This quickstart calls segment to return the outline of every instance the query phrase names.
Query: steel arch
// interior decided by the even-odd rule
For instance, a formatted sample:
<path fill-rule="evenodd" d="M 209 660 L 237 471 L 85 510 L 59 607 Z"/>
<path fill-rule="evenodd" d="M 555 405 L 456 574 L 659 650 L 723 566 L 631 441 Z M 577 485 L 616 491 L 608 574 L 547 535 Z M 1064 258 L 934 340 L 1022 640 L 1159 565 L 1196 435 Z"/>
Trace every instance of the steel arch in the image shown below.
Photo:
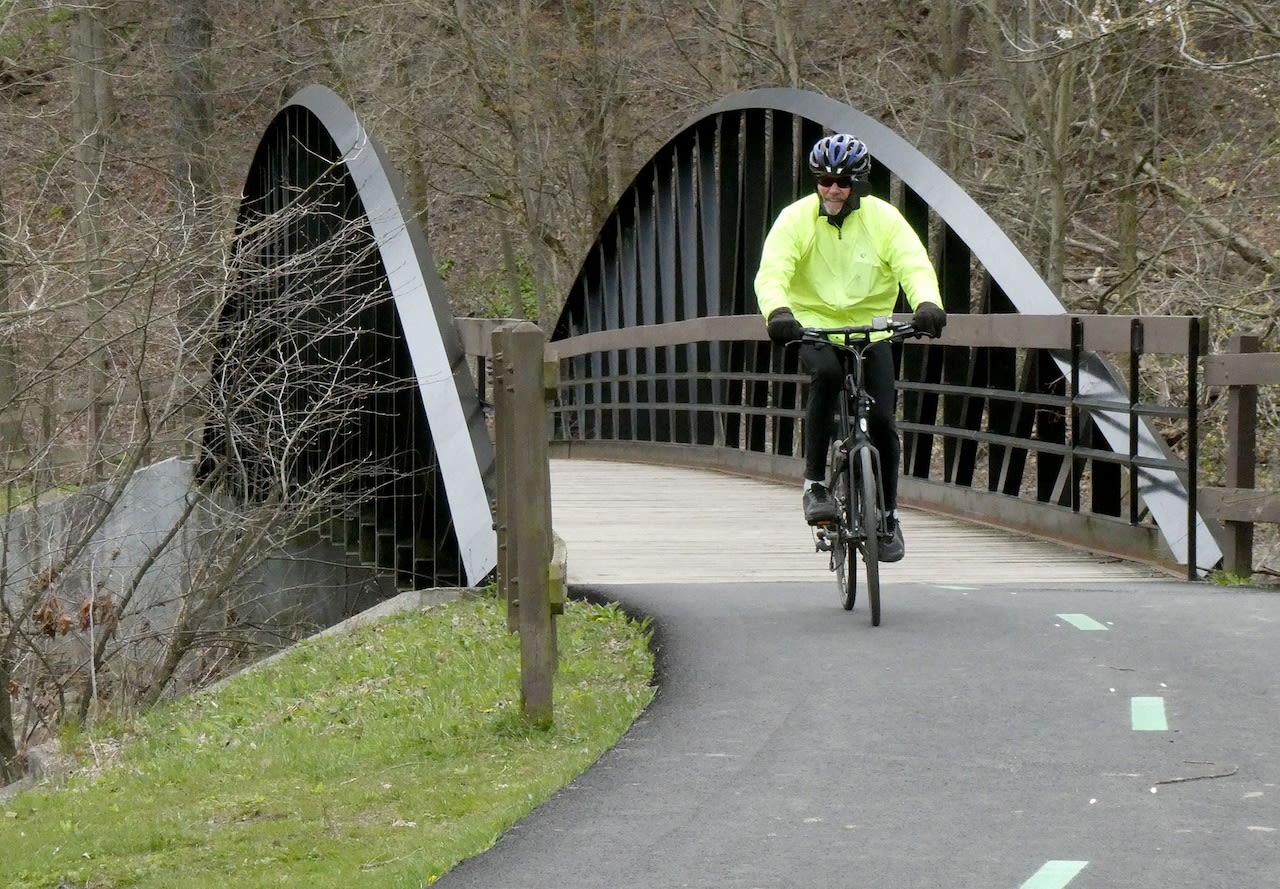
<path fill-rule="evenodd" d="M 888 198 L 895 178 L 901 186 L 900 209 L 927 241 L 931 215 L 941 223 L 941 241 L 935 252 L 945 307 L 951 312 L 970 312 L 973 259 L 984 268 L 982 311 L 1065 315 L 1062 304 L 999 227 L 953 180 L 901 137 L 857 109 L 816 93 L 778 87 L 733 95 L 707 108 L 653 156 L 623 193 L 583 264 L 555 328 L 553 339 L 634 325 L 679 321 L 707 316 L 757 313 L 751 284 L 765 234 L 776 213 L 808 187 L 803 153 L 825 131 L 853 132 L 866 142 L 875 159 L 872 181 L 875 194 Z M 1198 566 L 1213 566 L 1222 553 L 1202 518 L 1197 515 L 1194 542 L 1187 533 L 1187 492 L 1183 480 L 1170 470 L 1148 469 L 1139 472 L 1139 491 L 1174 557 L 1185 563 L 1192 552 Z M 648 363 L 642 371 L 688 368 L 700 359 L 720 372 L 752 358 L 721 344 L 712 343 L 614 358 L 620 365 L 604 371 L 602 356 L 591 356 L 582 376 L 618 381 L 597 384 L 586 398 L 599 397 L 601 386 L 616 386 L 626 398 L 627 378 L 637 371 L 622 362 Z M 1117 373 L 1102 357 L 1088 353 L 1080 370 L 1080 396 L 1123 402 L 1126 396 Z M 606 437 L 664 434 L 648 427 L 666 421 L 637 412 L 601 421 L 627 427 L 592 429 L 591 434 Z M 1120 453 L 1130 446 L 1127 418 L 1101 410 L 1091 418 L 1111 448 Z M 1167 446 L 1143 419 L 1139 430 L 1138 455 L 1153 459 L 1169 458 Z M 697 427 L 679 440 L 701 445 L 738 432 Z M 1059 353 L 1045 357 L 1065 375 L 1069 365 Z M 926 469 L 908 453 L 908 471 L 924 477 Z M 740 435 L 756 435 L 748 426 Z"/>
<path fill-rule="evenodd" d="M 446 294 L 424 235 L 406 199 L 398 176 L 350 108 L 331 90 L 314 84 L 294 94 L 266 129 L 248 172 L 233 246 L 231 290 L 215 364 L 215 381 L 228 393 L 264 383 L 252 377 L 257 355 L 282 350 L 351 380 L 368 380 L 353 391 L 349 417 L 309 432 L 302 457 L 289 464 L 290 482 L 302 482 L 329 465 L 360 466 L 346 483 L 364 487 L 346 501 L 362 503 L 357 515 L 335 515 L 332 525 L 366 561 L 396 573 L 403 586 L 479 585 L 497 564 L 491 505 L 495 454 Z M 243 461 L 246 449 L 273 447 L 270 441 L 235 441 L 235 423 L 207 428 L 205 464 L 235 448 Z M 303 315 L 289 319 L 295 330 L 260 323 L 264 331 L 244 331 L 281 303 L 302 292 L 321 294 Z M 307 377 L 291 391 L 267 393 L 294 411 L 299 425 L 319 383 Z M 240 493 L 247 496 L 263 493 L 255 478 L 240 478 Z M 298 217 L 273 227 L 265 221 L 289 210 Z"/>

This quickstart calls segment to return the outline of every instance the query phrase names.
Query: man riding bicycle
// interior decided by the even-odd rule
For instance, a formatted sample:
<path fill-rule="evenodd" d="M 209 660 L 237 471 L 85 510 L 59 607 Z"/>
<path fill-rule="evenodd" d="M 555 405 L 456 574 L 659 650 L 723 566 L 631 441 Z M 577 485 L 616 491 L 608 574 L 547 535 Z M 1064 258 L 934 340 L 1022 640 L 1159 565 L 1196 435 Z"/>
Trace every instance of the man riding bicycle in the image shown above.
<path fill-rule="evenodd" d="M 782 345 L 801 339 L 803 328 L 863 325 L 894 312 L 900 286 L 914 312 L 912 323 L 920 332 L 938 336 L 946 323 L 935 270 L 919 237 L 894 205 L 870 195 L 871 160 L 865 144 L 849 134 L 836 134 L 819 139 L 809 155 L 809 169 L 816 179 L 816 191 L 783 208 L 767 235 L 754 284 L 760 311 L 766 317 L 769 338 Z M 802 499 L 806 521 L 811 525 L 837 521 L 837 509 L 825 485 L 827 455 L 834 429 L 834 416 L 845 373 L 836 349 L 825 342 L 802 341 L 798 358 L 810 377 L 806 419 L 805 473 Z M 868 432 L 880 456 L 889 533 L 880 544 L 880 561 L 893 562 L 902 559 L 906 549 L 895 511 L 901 448 L 896 422 L 896 383 L 890 344 L 881 341 L 868 349 L 864 366 L 866 389 L 873 398 Z"/>

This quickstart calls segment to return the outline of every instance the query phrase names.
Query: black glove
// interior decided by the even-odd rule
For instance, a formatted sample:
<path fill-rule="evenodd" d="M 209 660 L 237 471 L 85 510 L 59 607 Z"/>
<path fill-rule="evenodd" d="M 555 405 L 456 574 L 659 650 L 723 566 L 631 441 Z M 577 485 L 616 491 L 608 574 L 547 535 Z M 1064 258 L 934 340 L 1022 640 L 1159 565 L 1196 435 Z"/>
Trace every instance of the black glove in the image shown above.
<path fill-rule="evenodd" d="M 919 331 L 931 337 L 939 337 L 947 322 L 946 312 L 939 306 L 932 302 L 924 302 L 919 305 L 914 314 L 911 323 Z"/>
<path fill-rule="evenodd" d="M 767 320 L 767 329 L 770 339 L 778 345 L 785 345 L 789 342 L 800 339 L 803 333 L 803 327 L 795 318 L 791 310 L 785 306 L 772 311 Z"/>

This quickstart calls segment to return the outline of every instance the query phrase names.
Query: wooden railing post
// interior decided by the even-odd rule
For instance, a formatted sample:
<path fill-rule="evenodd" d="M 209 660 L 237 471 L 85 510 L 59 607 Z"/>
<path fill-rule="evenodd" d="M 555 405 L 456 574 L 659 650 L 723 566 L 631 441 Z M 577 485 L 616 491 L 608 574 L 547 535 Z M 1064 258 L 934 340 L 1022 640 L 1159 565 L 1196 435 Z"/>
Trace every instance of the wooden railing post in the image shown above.
<path fill-rule="evenodd" d="M 545 334 L 535 324 L 523 322 L 493 331 L 492 340 L 495 365 L 495 424 L 498 479 L 499 583 L 509 606 L 508 626 L 518 628 L 521 654 L 521 701 L 524 718 L 535 725 L 549 726 L 553 719 L 552 682 L 556 664 L 555 616 L 550 598 L 552 551 L 550 488 L 544 373 Z"/>
<path fill-rule="evenodd" d="M 1232 385 L 1228 390 L 1226 442 L 1227 446 L 1224 482 L 1228 488 L 1252 489 L 1256 482 L 1256 421 L 1257 387 L 1253 385 Z M 1228 573 L 1247 578 L 1252 574 L 1253 522 L 1228 520 L 1223 522 L 1226 532 L 1223 550 L 1223 567 Z M 1236 333 L 1230 339 L 1229 350 L 1234 353 L 1253 353 L 1258 351 L 1261 339 L 1256 335 Z"/>
<path fill-rule="evenodd" d="M 516 447 L 507 441 L 514 441 L 510 428 L 514 385 L 514 369 L 510 364 L 507 347 L 509 338 L 504 333 L 504 326 L 499 326 L 491 332 L 491 374 L 495 451 L 495 477 L 496 487 L 494 509 L 497 546 L 497 595 L 506 603 L 508 632 L 518 631 L 518 602 L 515 551 L 518 542 L 512 534 L 507 509 L 517 498 L 515 473 L 506 460 L 515 454 Z"/>

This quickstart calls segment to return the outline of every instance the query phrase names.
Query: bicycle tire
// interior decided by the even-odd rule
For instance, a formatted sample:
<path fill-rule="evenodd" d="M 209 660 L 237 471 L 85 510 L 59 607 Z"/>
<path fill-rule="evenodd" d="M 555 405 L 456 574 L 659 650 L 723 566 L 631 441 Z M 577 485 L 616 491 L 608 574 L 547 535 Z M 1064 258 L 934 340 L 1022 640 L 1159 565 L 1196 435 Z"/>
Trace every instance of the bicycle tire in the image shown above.
<path fill-rule="evenodd" d="M 831 566 L 836 575 L 837 587 L 842 608 L 847 611 L 853 610 L 856 602 L 857 584 L 857 549 L 850 535 L 852 524 L 854 501 L 850 458 L 833 453 L 831 465 L 833 470 L 830 492 L 836 501 L 840 523 L 832 541 Z"/>
<path fill-rule="evenodd" d="M 870 622 L 873 627 L 880 625 L 881 613 L 879 574 L 879 522 L 880 508 L 874 458 L 869 448 L 858 451 L 857 482 L 855 486 L 858 536 L 856 549 L 862 553 L 867 582 L 867 596 L 870 613 Z M 856 574 L 851 563 L 850 574 Z M 851 552 L 850 561 L 854 561 Z"/>

